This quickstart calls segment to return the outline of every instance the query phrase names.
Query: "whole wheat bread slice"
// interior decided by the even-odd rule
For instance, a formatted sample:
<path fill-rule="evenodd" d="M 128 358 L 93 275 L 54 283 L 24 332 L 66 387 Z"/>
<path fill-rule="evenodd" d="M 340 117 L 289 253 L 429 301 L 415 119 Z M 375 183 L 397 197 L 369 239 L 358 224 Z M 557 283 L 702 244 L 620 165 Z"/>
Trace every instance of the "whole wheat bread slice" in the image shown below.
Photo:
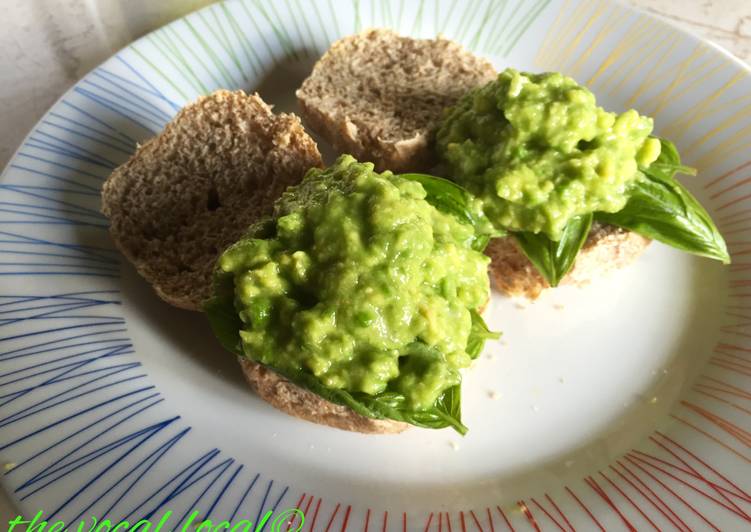
<path fill-rule="evenodd" d="M 102 195 L 102 211 L 110 219 L 110 233 L 117 246 L 165 301 L 185 309 L 198 310 L 211 293 L 211 278 L 216 259 L 223 250 L 241 237 L 250 224 L 271 212 L 274 201 L 287 186 L 298 182 L 309 168 L 323 164 L 316 145 L 304 130 L 298 116 L 287 114 L 275 115 L 259 96 L 221 90 L 200 99 L 182 109 L 162 132 L 142 145 L 128 161 L 116 169 L 104 184 Z"/>
<path fill-rule="evenodd" d="M 588 284 L 591 280 L 628 265 L 638 258 L 650 243 L 649 239 L 638 234 L 613 226 L 595 222 L 586 241 L 578 255 L 572 269 L 559 284 L 580 286 Z M 492 240 L 485 252 L 491 257 L 490 273 L 496 287 L 501 291 L 513 297 L 524 297 L 530 299 L 535 299 L 550 286 L 524 254 L 513 237 L 506 237 Z"/>
<path fill-rule="evenodd" d="M 311 74 L 296 93 L 306 125 L 323 136 L 339 152 L 350 153 L 360 160 L 374 162 L 378 171 L 424 171 L 433 166 L 434 161 L 430 147 L 430 141 L 446 107 L 452 106 L 469 90 L 491 81 L 498 74 L 489 62 L 470 53 L 454 42 L 444 39 L 415 39 L 401 36 L 389 30 L 375 29 L 341 39 L 334 44 L 316 64 Z"/>
<path fill-rule="evenodd" d="M 218 91 L 187 106 L 165 127 L 164 131 L 140 147 L 127 163 L 116 169 L 105 184 L 102 193 L 103 211 L 110 219 L 112 236 L 118 247 L 163 299 L 180 308 L 195 309 L 211 294 L 211 278 L 216 259 L 223 250 L 242 236 L 250 224 L 271 211 L 274 201 L 288 185 L 297 183 L 310 167 L 322 165 L 320 155 L 314 142 L 304 131 L 299 119 L 293 115 L 277 115 L 256 95 L 249 96 L 241 92 Z M 288 414 L 314 422 L 348 430 L 371 433 L 395 433 L 407 428 L 405 424 L 366 418 L 345 407 L 333 404 L 310 392 L 294 385 L 276 373 L 246 358 L 240 358 L 240 365 L 249 382 L 261 398 Z"/>

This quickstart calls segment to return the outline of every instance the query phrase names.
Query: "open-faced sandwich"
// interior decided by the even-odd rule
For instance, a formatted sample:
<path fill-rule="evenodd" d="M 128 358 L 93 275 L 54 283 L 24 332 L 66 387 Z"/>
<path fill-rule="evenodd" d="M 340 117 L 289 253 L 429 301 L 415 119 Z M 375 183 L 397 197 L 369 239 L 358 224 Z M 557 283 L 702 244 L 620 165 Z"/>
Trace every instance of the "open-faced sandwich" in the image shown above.
<path fill-rule="evenodd" d="M 490 64 L 444 39 L 409 39 L 385 30 L 371 30 L 335 42 L 297 92 L 306 122 L 344 154 L 325 169 L 316 145 L 295 115 L 276 115 L 258 96 L 220 90 L 187 106 L 155 137 L 145 144 L 105 182 L 102 198 L 116 244 L 163 299 L 181 308 L 205 311 L 219 341 L 238 358 L 249 383 L 265 401 L 297 417 L 343 429 L 373 433 L 399 432 L 409 425 L 467 431 L 461 420 L 461 375 L 495 334 L 489 331 L 480 314 L 489 299 L 488 265 L 499 288 L 510 294 L 535 298 L 545 288 L 562 283 L 584 284 L 596 275 L 631 262 L 653 238 L 686 251 L 728 262 L 726 245 L 706 212 L 673 175 L 686 172 L 672 143 L 652 136 L 653 121 L 632 110 L 616 115 L 597 106 L 591 92 L 559 73 L 525 74 L 509 69 L 497 75 Z"/>

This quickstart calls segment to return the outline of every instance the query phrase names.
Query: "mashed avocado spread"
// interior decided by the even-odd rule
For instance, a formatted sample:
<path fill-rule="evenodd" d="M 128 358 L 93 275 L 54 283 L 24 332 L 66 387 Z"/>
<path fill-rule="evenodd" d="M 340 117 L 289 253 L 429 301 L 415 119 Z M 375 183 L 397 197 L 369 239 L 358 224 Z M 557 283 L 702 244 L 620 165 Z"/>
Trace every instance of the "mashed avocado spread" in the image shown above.
<path fill-rule="evenodd" d="M 361 164 L 345 154 L 326 170 L 311 169 L 299 186 L 289 188 L 276 204 L 274 229 L 252 230 L 249 236 L 229 248 L 218 261 L 219 274 L 233 277 L 234 305 L 241 320 L 240 338 L 243 355 L 288 374 L 302 371 L 315 377 L 325 388 L 372 395 L 393 392 L 403 397 L 407 407 L 416 411 L 433 406 L 443 392 L 461 382 L 459 371 L 472 361 L 468 346 L 476 310 L 485 304 L 489 298 L 488 258 L 472 248 L 474 228 L 426 202 L 426 191 L 419 182 L 388 173 L 374 173 L 372 163 Z"/>
<path fill-rule="evenodd" d="M 629 184 L 644 177 L 640 169 L 648 166 L 660 156 L 660 140 L 649 136 L 653 127 L 653 120 L 632 110 L 619 114 L 607 112 L 597 105 L 593 94 L 570 78 L 558 73 L 529 74 L 507 69 L 494 81 L 468 94 L 449 113 L 437 134 L 437 146 L 440 156 L 448 165 L 451 178 L 482 199 L 484 213 L 497 228 L 546 234 L 551 240 L 559 240 L 563 229 L 572 217 L 593 212 L 618 212 L 627 203 Z"/>

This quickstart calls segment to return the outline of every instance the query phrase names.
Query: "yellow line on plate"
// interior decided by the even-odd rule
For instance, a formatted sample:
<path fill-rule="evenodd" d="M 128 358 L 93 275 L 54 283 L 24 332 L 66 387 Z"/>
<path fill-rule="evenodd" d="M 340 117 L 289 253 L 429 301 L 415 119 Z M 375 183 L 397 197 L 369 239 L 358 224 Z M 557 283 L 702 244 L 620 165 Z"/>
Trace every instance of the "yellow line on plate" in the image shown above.
<path fill-rule="evenodd" d="M 655 65 L 651 68 L 649 72 L 644 75 L 644 80 L 632 95 L 627 102 L 627 106 L 633 106 L 642 94 L 658 85 L 663 79 L 667 79 L 673 70 L 680 67 L 681 62 L 673 68 L 661 72 L 660 70 L 664 63 L 671 57 L 673 50 L 679 41 L 673 32 L 669 31 L 672 40 L 669 44 L 668 48 L 658 59 Z M 692 53 L 690 57 L 696 52 L 696 48 Z"/>
<path fill-rule="evenodd" d="M 606 37 L 611 34 L 615 27 L 621 24 L 620 15 L 624 11 L 618 4 L 613 4 L 610 12 L 609 12 L 605 22 L 592 41 L 587 47 L 585 51 L 581 53 L 577 60 L 572 64 L 569 70 L 572 76 L 576 77 L 595 49 L 599 48 Z"/>
<path fill-rule="evenodd" d="M 665 107 L 668 103 L 676 98 L 675 90 L 683 85 L 687 77 L 691 72 L 690 67 L 693 67 L 695 62 L 699 60 L 704 54 L 708 52 L 706 45 L 699 44 L 689 57 L 679 63 L 678 71 L 669 84 L 666 89 L 657 94 L 645 107 L 651 107 L 654 103 L 654 108 L 650 114 L 654 116 L 659 114 Z"/>
<path fill-rule="evenodd" d="M 670 46 L 671 36 L 669 33 L 664 33 L 660 41 L 654 43 L 646 54 L 642 54 L 639 48 L 631 51 L 631 55 L 629 55 L 620 69 L 614 69 L 608 78 L 602 82 L 604 87 L 613 84 L 608 92 L 612 96 L 618 93 L 625 82 L 633 78 L 638 80 L 641 76 L 638 71 L 643 70 L 653 56 L 663 51 L 664 48 Z M 656 23 L 650 20 L 650 29 L 654 29 Z M 620 74 L 620 80 L 617 79 Z"/>
<path fill-rule="evenodd" d="M 559 32 L 557 29 L 563 17 L 563 13 L 568 13 L 571 0 L 565 0 L 548 30 L 541 46 L 539 49 L 534 61 L 535 64 L 544 66 L 548 62 L 543 59 L 549 52 L 549 50 L 555 40 L 554 37 L 556 37 Z"/>
<path fill-rule="evenodd" d="M 577 23 L 572 30 L 575 31 L 579 28 L 574 38 L 569 37 L 561 40 L 569 41 L 567 45 L 558 48 L 558 53 L 555 57 L 554 64 L 563 65 L 565 60 L 574 53 L 584 37 L 585 37 L 594 23 L 601 17 L 606 6 L 603 1 L 597 1 L 594 10 L 581 28 L 581 23 L 585 16 L 583 12 L 580 16 L 575 18 Z"/>
<path fill-rule="evenodd" d="M 600 76 L 618 61 L 625 54 L 641 48 L 638 44 L 641 38 L 646 34 L 650 24 L 637 24 L 641 18 L 637 16 L 632 23 L 626 29 L 624 36 L 602 62 L 595 73 L 589 79 L 586 83 L 588 86 L 592 86 Z M 636 26 L 635 30 L 631 31 L 634 26 Z"/>
<path fill-rule="evenodd" d="M 686 132 L 695 126 L 697 122 L 709 116 L 715 116 L 722 111 L 730 106 L 742 105 L 751 95 L 745 95 L 719 104 L 715 104 L 716 100 L 743 77 L 737 74 L 731 77 L 727 82 L 709 97 L 702 100 L 699 104 L 695 106 L 685 115 L 677 119 L 665 129 L 666 133 L 678 135 Z M 718 68 L 726 66 L 726 63 L 722 62 L 705 75 L 697 77 L 696 84 L 711 77 Z"/>
<path fill-rule="evenodd" d="M 751 143 L 751 124 L 736 132 L 718 144 L 700 157 L 696 164 L 697 168 L 707 168 L 726 161 L 729 157 L 740 152 L 748 151 L 749 144 Z M 748 106 L 742 111 L 731 117 L 733 122 L 746 119 L 751 118 L 751 106 Z M 722 131 L 731 125 L 722 123 Z M 704 143 L 709 139 L 700 139 Z M 690 153 L 691 147 L 686 151 Z M 698 140 L 694 145 L 699 145 Z"/>
<path fill-rule="evenodd" d="M 580 25 L 586 13 L 586 9 L 592 4 L 586 1 L 580 1 L 566 21 L 557 31 L 549 45 L 545 55 L 541 58 L 545 67 L 560 70 L 560 66 L 557 62 L 561 51 L 565 43 L 573 39 L 576 30 Z"/>

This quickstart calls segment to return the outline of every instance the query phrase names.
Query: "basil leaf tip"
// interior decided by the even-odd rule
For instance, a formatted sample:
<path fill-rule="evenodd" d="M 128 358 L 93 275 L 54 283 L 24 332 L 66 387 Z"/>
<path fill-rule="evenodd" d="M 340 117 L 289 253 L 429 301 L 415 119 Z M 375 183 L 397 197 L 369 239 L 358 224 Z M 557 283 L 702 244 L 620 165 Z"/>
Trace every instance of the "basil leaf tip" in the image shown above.
<path fill-rule="evenodd" d="M 566 225 L 558 242 L 552 240 L 546 235 L 542 233 L 520 232 L 512 233 L 522 251 L 545 279 L 551 287 L 556 287 L 573 266 L 577 255 L 588 237 L 594 216 L 590 213 L 571 218 Z"/>

